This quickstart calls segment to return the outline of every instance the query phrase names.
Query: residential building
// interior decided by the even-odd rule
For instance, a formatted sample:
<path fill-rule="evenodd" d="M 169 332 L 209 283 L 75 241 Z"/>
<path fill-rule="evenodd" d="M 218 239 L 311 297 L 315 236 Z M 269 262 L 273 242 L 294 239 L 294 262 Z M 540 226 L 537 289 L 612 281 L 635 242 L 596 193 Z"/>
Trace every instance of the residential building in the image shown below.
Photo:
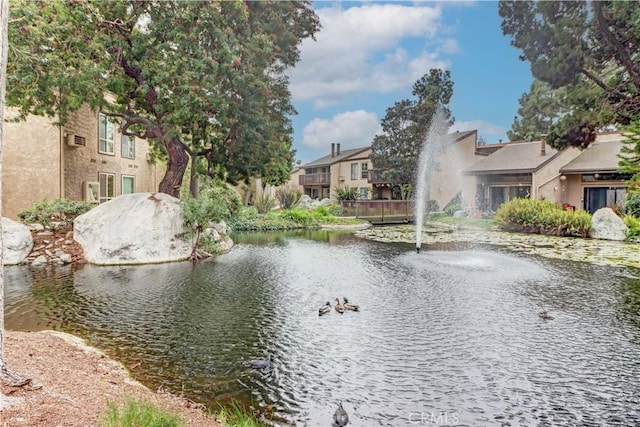
<path fill-rule="evenodd" d="M 371 147 L 341 150 L 340 143 L 331 143 L 331 153 L 319 159 L 303 165 L 296 172 L 298 176 L 298 182 L 305 194 L 315 199 L 334 198 L 334 193 L 337 188 L 357 188 L 360 194 L 361 199 L 370 199 L 372 186 L 368 180 L 368 172 L 372 167 L 370 158 L 371 152 Z"/>
<path fill-rule="evenodd" d="M 156 191 L 165 170 L 163 165 L 150 162 L 150 147 L 146 140 L 122 135 L 117 122 L 107 116 L 94 112 L 86 105 L 79 110 L 71 114 L 65 126 L 57 126 L 54 119 L 37 116 L 28 116 L 26 121 L 10 121 L 18 115 L 11 108 L 5 111 L 3 142 L 3 174 L 2 178 L 3 216 L 16 219 L 19 212 L 34 205 L 38 201 L 62 198 L 73 200 L 88 200 L 95 204 L 107 201 L 119 195 L 134 192 Z"/>
<path fill-rule="evenodd" d="M 476 208 L 480 211 L 495 211 L 503 203 L 517 197 L 522 197 L 551 200 L 573 209 L 583 209 L 593 213 L 598 209 L 605 206 L 623 209 L 626 187 L 625 180 L 630 177 L 617 173 L 618 157 L 623 137 L 619 132 L 597 134 L 595 142 L 583 150 L 571 146 L 559 151 L 548 146 L 544 140 L 532 142 L 513 142 L 506 144 L 500 149 L 465 170 L 465 174 L 476 179 Z"/>

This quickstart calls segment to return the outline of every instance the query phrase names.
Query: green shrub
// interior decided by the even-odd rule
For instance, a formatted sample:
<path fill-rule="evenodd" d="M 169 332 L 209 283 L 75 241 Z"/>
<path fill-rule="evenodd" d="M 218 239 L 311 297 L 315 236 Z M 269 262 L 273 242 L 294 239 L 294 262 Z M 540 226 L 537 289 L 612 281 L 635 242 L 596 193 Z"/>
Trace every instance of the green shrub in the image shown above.
<path fill-rule="evenodd" d="M 562 209 L 561 205 L 547 200 L 540 200 L 520 198 L 516 198 L 500 206 L 494 217 L 503 229 L 514 231 L 543 234 L 548 235 L 564 236 L 587 237 L 591 223 L 591 216 L 588 212 L 581 210 L 575 211 Z"/>
<path fill-rule="evenodd" d="M 279 204 L 282 209 L 290 209 L 295 208 L 298 204 L 303 194 L 303 192 L 298 189 L 294 187 L 289 186 L 287 187 L 283 187 L 276 189 L 275 196 Z"/>
<path fill-rule="evenodd" d="M 281 217 L 304 225 L 317 225 L 318 223 L 314 215 L 314 212 L 306 210 L 300 209 L 293 209 L 281 212 Z"/>
<path fill-rule="evenodd" d="M 626 213 L 632 215 L 637 218 L 640 218 L 640 193 L 627 193 L 626 197 L 625 206 Z"/>
<path fill-rule="evenodd" d="M 623 217 L 624 224 L 628 227 L 627 240 L 636 242 L 640 242 L 640 218 L 629 214 L 628 214 Z"/>
<path fill-rule="evenodd" d="M 332 204 L 328 206 L 325 206 L 329 215 L 336 216 L 336 217 L 340 215 L 341 209 L 339 204 Z"/>
<path fill-rule="evenodd" d="M 354 187 L 339 186 L 335 188 L 334 192 L 334 196 L 338 201 L 347 200 L 356 200 L 360 197 L 360 193 L 358 189 Z"/>
<path fill-rule="evenodd" d="M 115 402 L 109 402 L 107 412 L 102 415 L 98 424 L 101 427 L 177 427 L 186 425 L 177 415 L 162 411 L 150 403 L 142 401 L 136 401 L 129 398 L 121 409 Z"/>
<path fill-rule="evenodd" d="M 65 199 L 56 199 L 50 202 L 45 200 L 37 202 L 33 207 L 23 210 L 18 213 L 18 218 L 24 223 L 38 223 L 42 225 L 46 228 L 50 228 L 53 222 L 63 222 L 72 224 L 76 217 L 89 211 L 94 206 L 86 201 L 73 201 Z"/>
<path fill-rule="evenodd" d="M 275 208 L 277 203 L 276 199 L 271 196 L 268 192 L 264 192 L 258 196 L 254 196 L 253 201 L 253 205 L 256 209 L 258 213 L 262 213 L 263 214 L 268 212 Z"/>
<path fill-rule="evenodd" d="M 271 211 L 265 214 L 259 214 L 255 207 L 249 207 L 242 210 L 237 214 L 232 217 L 226 222 L 230 229 L 236 232 L 247 231 L 264 231 L 285 230 L 301 228 L 301 224 L 282 217 L 278 212 Z"/>
<path fill-rule="evenodd" d="M 459 204 L 448 204 L 444 209 L 445 214 L 448 216 L 453 216 L 456 211 L 462 210 L 462 206 Z"/>
<path fill-rule="evenodd" d="M 238 212 L 242 205 L 242 201 L 237 191 L 232 187 L 231 187 L 221 180 L 216 180 L 202 189 L 201 189 L 199 198 L 207 198 L 212 200 L 216 203 L 220 205 L 224 213 L 225 218 L 230 216 Z"/>

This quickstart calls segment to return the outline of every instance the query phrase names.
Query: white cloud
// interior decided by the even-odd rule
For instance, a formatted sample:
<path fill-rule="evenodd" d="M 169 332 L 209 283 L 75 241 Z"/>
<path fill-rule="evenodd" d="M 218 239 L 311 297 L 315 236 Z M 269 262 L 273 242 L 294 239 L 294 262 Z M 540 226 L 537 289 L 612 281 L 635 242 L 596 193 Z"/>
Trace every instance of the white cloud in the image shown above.
<path fill-rule="evenodd" d="M 299 101 L 312 100 L 317 109 L 348 100 L 349 94 L 362 91 L 370 93 L 387 93 L 408 88 L 431 68 L 449 68 L 449 62 L 439 58 L 439 53 L 449 53 L 457 51 L 457 42 L 449 38 L 437 39 L 443 27 L 441 10 L 439 6 L 364 3 L 359 6 L 343 9 L 339 6 L 323 7 L 316 9 L 323 28 L 316 34 L 317 42 L 306 38 L 301 47 L 301 62 L 290 72 L 291 82 L 290 87 L 293 99 Z M 412 46 L 412 53 L 400 48 L 401 44 Z"/>
<path fill-rule="evenodd" d="M 340 143 L 342 149 L 346 149 L 364 147 L 371 144 L 374 136 L 381 131 L 379 120 L 376 114 L 362 110 L 339 113 L 330 119 L 314 119 L 304 128 L 302 139 L 303 145 L 318 151 L 325 150 L 328 155 L 331 143 Z"/>

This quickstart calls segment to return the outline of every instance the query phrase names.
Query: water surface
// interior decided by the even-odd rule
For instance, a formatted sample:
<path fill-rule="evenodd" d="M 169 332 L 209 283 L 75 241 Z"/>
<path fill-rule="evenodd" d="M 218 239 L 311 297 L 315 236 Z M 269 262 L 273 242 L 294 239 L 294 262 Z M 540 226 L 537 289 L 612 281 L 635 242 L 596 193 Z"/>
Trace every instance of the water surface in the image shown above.
<path fill-rule="evenodd" d="M 640 282 L 637 271 L 516 255 L 501 249 L 468 245 L 427 246 L 417 255 L 414 245 L 371 242 L 342 233 L 323 231 L 317 232 L 239 235 L 232 251 L 209 262 L 137 266 L 62 268 L 30 271 L 28 267 L 6 267 L 6 328 L 13 330 L 57 329 L 77 334 L 128 366 L 141 365 L 131 373 L 154 390 L 161 385 L 212 407 L 233 397 L 270 413 L 279 425 L 328 426 L 339 401 L 349 413 L 352 426 L 459 425 L 640 425 Z M 318 317 L 318 306 L 343 295 L 360 305 L 362 311 Z M 263 374 L 247 368 L 247 360 L 274 355 L 277 361 L 274 370 Z M 537 315 L 545 309 L 555 319 L 545 321 Z"/>

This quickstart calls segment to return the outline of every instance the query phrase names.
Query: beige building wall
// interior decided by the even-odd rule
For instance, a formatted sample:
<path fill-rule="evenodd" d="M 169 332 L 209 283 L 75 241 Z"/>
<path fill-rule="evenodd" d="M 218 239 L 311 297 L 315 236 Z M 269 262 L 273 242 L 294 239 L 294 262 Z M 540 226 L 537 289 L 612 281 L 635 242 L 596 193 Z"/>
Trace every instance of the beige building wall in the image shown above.
<path fill-rule="evenodd" d="M 461 192 L 461 202 L 464 209 L 472 210 L 475 206 L 476 180 L 474 176 L 466 176 L 461 172 L 485 156 L 476 154 L 476 144 L 477 134 L 473 133 L 458 141 L 451 141 L 437 161 L 438 165 L 437 170 L 433 172 L 429 186 L 430 191 L 429 198 L 436 201 L 441 210 L 455 197 L 458 192 Z"/>
<path fill-rule="evenodd" d="M 366 164 L 367 170 L 372 169 L 372 164 L 370 159 L 371 149 L 368 149 L 358 154 L 331 165 L 330 192 L 331 190 L 330 198 L 335 201 L 334 190 L 339 187 L 355 188 L 360 189 L 367 188 L 367 198 L 370 199 L 372 195 L 372 186 L 368 181 L 368 176 L 362 178 L 363 164 Z M 351 170 L 352 172 L 352 164 L 356 164 L 356 179 L 352 179 Z"/>
<path fill-rule="evenodd" d="M 155 192 L 165 172 L 165 166 L 160 161 L 154 164 L 147 161 L 150 148 L 146 140 L 135 138 L 135 159 L 123 158 L 121 154 L 121 133 L 116 124 L 114 155 L 98 154 L 98 114 L 86 106 L 71 115 L 66 125 L 62 128 L 53 124 L 55 119 L 29 115 L 24 122 L 5 122 L 3 152 L 3 216 L 15 219 L 21 210 L 32 207 L 36 202 L 44 200 L 51 201 L 60 198 L 72 200 L 81 200 L 85 197 L 84 190 L 85 182 L 98 182 L 98 173 L 114 173 L 115 196 L 122 194 L 122 176 L 135 177 L 135 192 Z M 15 111 L 7 109 L 4 116 L 9 118 L 17 116 Z M 83 141 L 83 145 L 75 144 Z"/>
<path fill-rule="evenodd" d="M 576 158 L 582 152 L 577 148 L 573 147 L 569 147 L 559 152 L 551 161 L 532 174 L 532 190 L 531 198 L 536 199 L 545 199 L 563 204 L 567 203 L 572 204 L 569 200 L 565 180 L 561 180 L 560 168 Z"/>
<path fill-rule="evenodd" d="M 101 173 L 115 174 L 115 196 L 122 195 L 122 176 L 135 177 L 135 192 L 157 191 L 159 183 L 164 173 L 164 169 L 158 163 L 154 164 L 149 162 L 150 148 L 146 140 L 135 138 L 135 153 L 133 159 L 122 157 L 122 136 L 119 126 L 115 124 L 114 155 L 99 153 L 98 148 L 98 115 L 86 106 L 71 114 L 67 123 L 63 129 L 63 135 L 65 139 L 63 146 L 65 179 L 65 197 L 71 200 L 82 200 L 84 196 L 84 182 L 97 182 Z M 85 139 L 85 146 L 75 144 L 74 139 L 78 136 Z"/>
<path fill-rule="evenodd" d="M 52 119 L 34 116 L 29 116 L 26 122 L 17 122 L 5 121 L 3 127 L 2 216 L 17 220 L 17 214 L 25 208 L 30 207 L 39 201 L 60 198 L 63 194 L 63 186 L 61 181 L 60 128 L 54 125 Z M 14 110 L 6 109 L 5 118 L 9 120 L 18 116 Z"/>

